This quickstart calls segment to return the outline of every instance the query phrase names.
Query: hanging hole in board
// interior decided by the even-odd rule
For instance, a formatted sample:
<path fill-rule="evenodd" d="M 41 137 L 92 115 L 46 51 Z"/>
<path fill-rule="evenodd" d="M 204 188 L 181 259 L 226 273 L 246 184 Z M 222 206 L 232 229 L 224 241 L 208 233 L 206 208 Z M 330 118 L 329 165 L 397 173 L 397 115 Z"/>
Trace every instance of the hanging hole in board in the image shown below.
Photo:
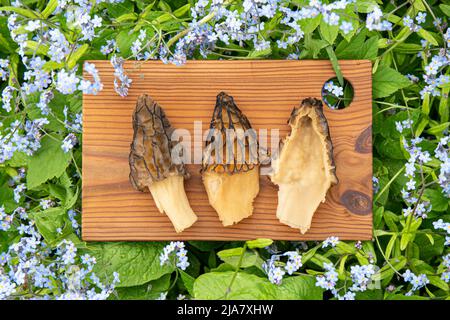
<path fill-rule="evenodd" d="M 337 110 L 343 109 L 349 106 L 353 100 L 354 94 L 353 86 L 348 80 L 344 78 L 344 84 L 341 86 L 337 77 L 334 77 L 325 82 L 322 88 L 322 99 L 325 105 L 327 105 L 330 109 Z"/>

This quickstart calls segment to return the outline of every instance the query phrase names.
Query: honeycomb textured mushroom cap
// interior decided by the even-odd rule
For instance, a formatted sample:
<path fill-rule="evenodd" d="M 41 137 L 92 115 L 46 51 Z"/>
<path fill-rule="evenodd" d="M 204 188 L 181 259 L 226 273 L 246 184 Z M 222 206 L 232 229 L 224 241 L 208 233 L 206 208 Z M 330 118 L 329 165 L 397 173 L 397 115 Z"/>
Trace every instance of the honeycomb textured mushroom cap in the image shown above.
<path fill-rule="evenodd" d="M 253 169 L 259 165 L 258 154 L 258 144 L 256 131 L 252 130 L 250 122 L 238 107 L 234 101 L 233 97 L 224 92 L 220 92 L 217 96 L 216 103 L 210 125 L 210 128 L 203 155 L 202 167 L 201 172 L 210 172 L 234 174 L 240 172 L 246 172 Z M 234 139 L 233 144 L 227 144 L 227 139 Z M 233 152 L 227 153 L 226 147 L 232 148 Z M 228 159 L 230 153 L 233 159 Z M 226 134 L 235 134 L 234 137 Z"/>
<path fill-rule="evenodd" d="M 151 184 L 174 175 L 179 175 L 188 178 L 188 173 L 183 163 L 178 164 L 174 164 L 171 159 L 173 147 L 178 143 L 170 140 L 173 130 L 162 108 L 148 95 L 144 94 L 139 97 L 136 106 L 132 119 L 134 133 L 129 156 L 130 172 L 130 180 L 133 186 L 138 190 L 143 191 Z"/>

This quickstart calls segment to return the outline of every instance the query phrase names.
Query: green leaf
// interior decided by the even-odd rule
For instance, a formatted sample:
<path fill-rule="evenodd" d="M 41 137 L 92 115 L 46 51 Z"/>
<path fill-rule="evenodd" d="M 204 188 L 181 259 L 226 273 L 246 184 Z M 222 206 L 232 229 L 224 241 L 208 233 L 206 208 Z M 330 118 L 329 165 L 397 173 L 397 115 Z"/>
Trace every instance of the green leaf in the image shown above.
<path fill-rule="evenodd" d="M 426 189 L 424 192 L 424 198 L 430 202 L 432 206 L 432 210 L 435 211 L 439 212 L 443 212 L 447 211 L 449 203 L 449 199 L 444 196 L 442 192 L 437 190 L 431 189 Z"/>
<path fill-rule="evenodd" d="M 450 17 L 450 5 L 442 4 L 440 4 L 439 7 L 444 14 L 449 17 Z"/>
<path fill-rule="evenodd" d="M 189 244 L 201 251 L 208 252 L 213 250 L 219 248 L 225 244 L 225 242 L 215 241 L 189 241 Z"/>
<path fill-rule="evenodd" d="M 180 275 L 184 285 L 186 289 L 192 297 L 194 295 L 193 286 L 194 286 L 195 278 L 190 275 L 184 271 L 182 270 L 180 270 Z"/>
<path fill-rule="evenodd" d="M 327 41 L 320 39 L 312 39 L 308 41 L 305 41 L 305 50 L 303 50 L 300 54 L 300 58 L 304 58 L 306 57 L 310 58 L 317 59 L 319 53 L 320 53 L 321 49 L 325 48 L 328 44 Z"/>
<path fill-rule="evenodd" d="M 229 249 L 223 250 L 217 253 L 218 257 L 224 262 L 237 268 L 239 262 L 244 249 L 242 248 L 233 248 Z M 241 268 L 247 268 L 253 266 L 260 268 L 264 262 L 255 252 L 246 250 L 243 255 L 241 263 Z"/>
<path fill-rule="evenodd" d="M 112 18 L 117 18 L 124 14 L 133 13 L 134 11 L 134 5 L 131 1 L 127 0 L 125 0 L 125 1 L 113 3 L 107 3 L 106 6 L 108 12 L 108 16 Z"/>
<path fill-rule="evenodd" d="M 1 33 L 0 36 L 0 51 L 2 51 L 6 53 L 10 53 L 14 51 L 14 48 L 11 46 L 10 41 L 8 41 Z"/>
<path fill-rule="evenodd" d="M 59 69 L 64 67 L 64 63 L 62 62 L 59 63 L 54 61 L 48 61 L 44 64 L 43 69 L 44 71 L 49 72 L 50 72 L 54 70 Z"/>
<path fill-rule="evenodd" d="M 158 4 L 158 8 L 159 8 L 164 11 L 167 12 L 171 12 L 172 10 L 169 4 L 163 0 L 160 0 Z"/>
<path fill-rule="evenodd" d="M 446 122 L 438 125 L 433 126 L 425 131 L 427 132 L 427 133 L 438 136 L 438 135 L 442 135 L 445 130 L 450 127 L 450 122 Z"/>
<path fill-rule="evenodd" d="M 34 41 L 29 40 L 25 42 L 25 46 L 32 54 L 47 55 L 49 49 L 48 46 L 41 43 Z"/>
<path fill-rule="evenodd" d="M 396 240 L 397 240 L 397 234 L 393 234 L 391 238 L 386 247 L 385 254 L 386 259 L 388 259 L 389 261 L 390 256 Z"/>
<path fill-rule="evenodd" d="M 2 6 L 4 7 L 0 7 L 0 11 L 2 11 L 13 12 L 28 18 L 33 19 L 39 19 L 39 15 L 35 12 L 30 9 L 20 8 L 21 7 L 6 6 Z"/>
<path fill-rule="evenodd" d="M 56 9 L 58 5 L 58 0 L 50 0 L 45 8 L 41 13 L 44 19 L 47 19 Z"/>
<path fill-rule="evenodd" d="M 331 62 L 333 68 L 336 74 L 336 76 L 338 79 L 340 85 L 343 86 L 344 86 L 344 80 L 340 66 L 336 56 L 332 47 L 333 46 L 327 46 L 326 49 L 328 55 Z"/>
<path fill-rule="evenodd" d="M 379 98 L 386 97 L 390 95 L 398 90 L 409 86 L 411 83 L 407 78 L 395 70 L 389 67 L 383 65 L 378 68 L 376 72 L 373 76 L 373 98 Z"/>
<path fill-rule="evenodd" d="M 374 290 L 369 290 L 362 292 L 356 292 L 355 300 L 383 300 L 383 292 L 381 289 L 378 289 Z"/>
<path fill-rule="evenodd" d="M 305 253 L 302 256 L 302 263 L 304 264 L 308 261 L 315 255 L 317 251 L 321 246 L 320 244 L 310 249 Z"/>
<path fill-rule="evenodd" d="M 47 136 L 45 136 L 41 141 L 41 147 L 36 154 L 29 159 L 29 164 L 27 178 L 27 188 L 32 189 L 52 178 L 61 176 L 65 171 L 70 162 L 71 156 L 71 152 L 65 153 L 64 152 L 61 147 L 61 142 Z"/>
<path fill-rule="evenodd" d="M 415 134 L 416 136 L 420 136 L 425 128 L 426 128 L 429 123 L 429 118 L 426 116 L 422 116 L 420 121 L 419 123 L 416 127 Z"/>
<path fill-rule="evenodd" d="M 246 242 L 248 247 L 248 248 L 252 249 L 257 248 L 264 248 L 270 246 L 273 242 L 273 240 L 272 239 L 268 239 L 260 238 L 261 239 L 250 240 Z"/>
<path fill-rule="evenodd" d="M 339 32 L 339 26 L 335 25 L 332 26 L 328 24 L 322 19 L 320 23 L 319 29 L 321 37 L 324 40 L 330 45 L 333 45 L 336 39 Z"/>
<path fill-rule="evenodd" d="M 234 275 L 234 272 L 212 272 L 201 275 L 194 283 L 194 298 L 198 299 L 217 300 L 221 299 L 238 300 L 271 300 L 280 299 L 284 300 L 295 299 L 301 300 L 318 299 L 322 299 L 322 290 L 315 286 L 315 278 L 311 276 L 299 276 L 287 278 L 283 280 L 282 284 L 278 286 L 271 283 L 267 280 L 254 275 L 238 272 L 227 296 L 225 297 L 228 288 Z"/>
<path fill-rule="evenodd" d="M 35 224 L 40 233 L 44 238 L 48 244 L 52 247 L 56 246 L 59 242 L 73 232 L 71 225 L 68 220 L 68 217 L 64 208 L 51 208 L 38 213 L 34 215 Z M 57 230 L 58 228 L 62 230 L 60 234 Z"/>
<path fill-rule="evenodd" d="M 321 16 L 319 15 L 313 18 L 300 20 L 299 23 L 302 31 L 306 34 L 312 34 L 314 31 L 319 25 L 321 21 Z"/>
<path fill-rule="evenodd" d="M 441 122 L 447 122 L 449 119 L 449 112 L 450 114 L 449 107 L 449 100 L 448 96 L 450 92 L 450 87 L 446 87 L 448 88 L 442 88 L 441 91 L 441 96 L 439 106 L 439 113 Z"/>
<path fill-rule="evenodd" d="M 400 248 L 401 250 L 405 250 L 409 242 L 411 242 L 414 240 L 417 229 L 419 228 L 422 222 L 421 218 L 416 219 L 411 215 L 407 217 L 406 224 L 405 228 L 403 229 L 401 238 L 400 243 Z"/>
<path fill-rule="evenodd" d="M 1 185 L 0 186 L 0 207 L 4 206 L 6 211 L 9 212 L 13 211 L 17 206 L 17 205 L 13 199 L 14 195 L 13 193 L 13 189 L 8 187 L 8 183 L 7 181 Z"/>
<path fill-rule="evenodd" d="M 116 42 L 119 49 L 122 55 L 122 56 L 127 57 L 131 55 L 131 48 L 132 44 L 138 37 L 138 33 L 134 32 L 130 32 L 130 30 L 124 30 L 120 32 L 119 32 L 116 38 Z"/>
<path fill-rule="evenodd" d="M 416 33 L 419 35 L 419 36 L 426 40 L 431 44 L 435 46 L 439 46 L 439 44 L 438 42 L 433 35 L 433 34 L 422 28 Z"/>
<path fill-rule="evenodd" d="M 169 273 L 156 280 L 152 281 L 139 286 L 125 287 L 116 289 L 117 297 L 113 295 L 109 299 L 128 300 L 153 300 L 157 299 L 160 295 L 168 290 L 170 286 L 170 281 L 171 277 Z"/>
<path fill-rule="evenodd" d="M 138 19 L 138 17 L 136 13 L 126 13 L 128 14 L 124 14 L 118 17 L 116 20 L 117 23 L 121 23 L 127 21 L 134 21 Z"/>
<path fill-rule="evenodd" d="M 425 93 L 422 103 L 421 109 L 423 114 L 428 115 L 429 115 L 430 111 L 430 95 L 427 91 L 427 93 Z"/>
<path fill-rule="evenodd" d="M 380 154 L 381 155 L 388 158 L 395 159 L 405 159 L 404 154 L 403 154 L 401 149 L 401 145 L 398 140 L 390 139 L 391 138 L 386 138 L 386 139 L 375 145 L 375 147 Z"/>
<path fill-rule="evenodd" d="M 373 11 L 375 7 L 378 7 L 377 1 L 375 0 L 356 0 L 355 6 L 357 10 L 357 12 L 364 13 L 369 13 Z"/>
<path fill-rule="evenodd" d="M 448 284 L 443 280 L 439 277 L 438 276 L 430 275 L 428 278 L 430 282 L 433 286 L 437 287 L 445 291 L 450 291 L 449 284 Z"/>
<path fill-rule="evenodd" d="M 344 40 L 340 43 L 336 49 L 336 54 L 339 59 L 366 59 L 373 60 L 377 58 L 378 52 L 378 36 L 374 36 L 365 41 L 364 42 L 365 36 L 364 32 L 361 32 L 349 42 Z"/>
<path fill-rule="evenodd" d="M 249 52 L 248 57 L 251 58 L 261 58 L 267 56 L 271 54 L 272 50 L 269 46 L 268 48 L 261 50 L 253 50 Z"/>
<path fill-rule="evenodd" d="M 173 12 L 173 15 L 178 18 L 182 17 L 188 13 L 191 7 L 191 5 L 192 4 L 188 3 L 177 9 Z"/>
<path fill-rule="evenodd" d="M 421 296 L 414 295 L 408 296 L 403 295 L 405 294 L 389 294 L 384 298 L 387 300 L 429 300 L 429 298 Z"/>
<path fill-rule="evenodd" d="M 389 264 L 384 265 L 372 278 L 373 280 L 377 281 L 385 279 L 389 277 L 392 277 L 395 272 L 395 271 L 399 271 L 406 265 L 407 261 L 405 257 L 401 256 L 397 258 L 393 258 L 389 260 Z"/>
<path fill-rule="evenodd" d="M 144 284 L 152 280 L 158 279 L 165 274 L 172 273 L 175 269 L 174 265 L 166 264 L 161 267 L 159 257 L 163 250 L 165 243 L 159 242 L 150 242 L 146 243 L 134 242 L 112 242 L 108 243 L 90 243 L 87 249 L 96 257 L 97 263 L 94 270 L 99 277 L 111 278 L 114 271 L 119 272 L 120 282 L 116 287 L 121 287 L 136 286 Z"/>
<path fill-rule="evenodd" d="M 15 152 L 12 158 L 5 163 L 12 167 L 16 167 L 27 166 L 30 156 L 29 156 L 23 152 Z"/>
<path fill-rule="evenodd" d="M 76 51 L 71 54 L 68 58 L 67 65 L 68 63 L 68 68 L 71 69 L 75 66 L 82 56 L 86 53 L 89 48 L 89 45 L 87 44 L 83 44 L 83 45 L 79 47 Z"/>

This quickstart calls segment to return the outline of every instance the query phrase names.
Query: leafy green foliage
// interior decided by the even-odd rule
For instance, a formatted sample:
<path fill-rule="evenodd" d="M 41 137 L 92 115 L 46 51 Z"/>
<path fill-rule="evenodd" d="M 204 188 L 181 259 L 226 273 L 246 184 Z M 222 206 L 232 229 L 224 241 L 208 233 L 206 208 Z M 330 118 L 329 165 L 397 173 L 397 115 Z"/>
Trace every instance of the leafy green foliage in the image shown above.
<path fill-rule="evenodd" d="M 62 150 L 60 140 L 49 136 L 43 138 L 41 141 L 41 147 L 37 153 L 28 161 L 27 188 L 32 189 L 39 186 L 46 181 L 55 177 L 60 177 L 64 172 L 68 165 L 71 158 L 71 152 L 66 153 Z"/>
<path fill-rule="evenodd" d="M 88 245 L 88 251 L 97 258 L 96 272 L 99 276 L 110 277 L 114 272 L 118 272 L 121 277 L 118 287 L 126 287 L 142 285 L 150 281 L 155 280 L 166 274 L 173 272 L 175 266 L 167 265 L 161 266 L 159 256 L 165 243 L 139 243 L 133 242 L 119 243 L 93 243 Z"/>
<path fill-rule="evenodd" d="M 373 98 L 381 98 L 386 97 L 390 95 L 398 90 L 406 87 L 410 85 L 410 81 L 404 76 L 395 70 L 387 66 L 380 66 L 377 70 L 373 77 Z"/>
<path fill-rule="evenodd" d="M 211 272 L 198 277 L 194 284 L 193 292 L 196 299 L 207 299 L 216 300 L 220 299 L 241 300 L 249 299 L 254 300 L 264 300 L 277 299 L 288 300 L 292 299 L 311 300 L 322 298 L 322 292 L 320 288 L 316 287 L 314 278 L 310 276 L 299 276 L 286 279 L 283 284 L 279 286 L 272 284 L 267 280 L 254 275 L 240 272 L 235 274 L 234 272 Z M 235 275 L 235 281 L 229 286 L 231 280 Z"/>

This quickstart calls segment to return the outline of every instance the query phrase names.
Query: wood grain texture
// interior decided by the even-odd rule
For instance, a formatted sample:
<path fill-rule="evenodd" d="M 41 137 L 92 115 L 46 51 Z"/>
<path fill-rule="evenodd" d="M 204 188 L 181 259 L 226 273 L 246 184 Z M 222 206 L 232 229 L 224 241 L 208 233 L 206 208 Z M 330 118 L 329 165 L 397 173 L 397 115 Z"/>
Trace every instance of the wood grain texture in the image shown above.
<path fill-rule="evenodd" d="M 260 178 L 260 192 L 254 203 L 254 212 L 252 216 L 231 227 L 223 227 L 209 202 L 199 174 L 200 164 L 187 165 L 192 177 L 184 184 L 191 206 L 200 219 L 192 227 L 177 235 L 166 215 L 159 213 L 149 193 L 142 193 L 133 189 L 128 179 L 129 173 L 128 157 L 133 134 L 131 118 L 137 98 L 142 92 L 151 95 L 164 109 L 173 127 L 186 129 L 193 133 L 194 121 L 203 121 L 203 130 L 207 130 L 218 92 L 225 91 L 233 96 L 238 106 L 248 118 L 255 129 L 279 129 L 281 139 L 290 131 L 287 121 L 293 107 L 306 97 L 321 97 L 321 88 L 325 82 L 335 75 L 329 61 L 289 61 L 265 60 L 261 61 L 190 61 L 184 66 L 178 67 L 157 62 L 126 62 L 125 69 L 133 80 L 129 95 L 123 99 L 114 92 L 113 81 L 113 69 L 108 61 L 93 61 L 99 70 L 105 88 L 97 95 L 83 95 L 83 137 L 82 238 L 87 241 L 143 240 L 245 240 L 257 238 L 267 238 L 285 240 L 322 240 L 331 235 L 338 236 L 342 239 L 366 240 L 372 238 L 372 143 L 371 136 L 372 112 L 371 61 L 340 61 L 343 74 L 354 86 L 354 99 L 350 106 L 341 110 L 334 110 L 324 107 L 324 111 L 329 123 L 339 184 L 329 190 L 325 203 L 321 204 L 313 217 L 311 229 L 303 236 L 298 231 L 280 223 L 276 217 L 277 189 L 265 175 Z M 192 145 L 192 149 L 198 150 L 204 145 L 196 146 Z"/>

